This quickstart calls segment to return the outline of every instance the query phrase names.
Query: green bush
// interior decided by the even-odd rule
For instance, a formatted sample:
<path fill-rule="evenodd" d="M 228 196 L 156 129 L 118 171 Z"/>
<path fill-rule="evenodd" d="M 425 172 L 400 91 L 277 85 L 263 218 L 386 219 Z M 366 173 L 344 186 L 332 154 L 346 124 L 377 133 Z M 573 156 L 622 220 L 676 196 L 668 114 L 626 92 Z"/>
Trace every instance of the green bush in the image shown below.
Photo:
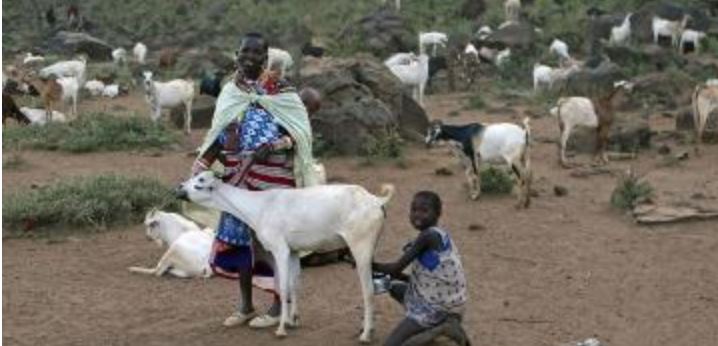
<path fill-rule="evenodd" d="M 468 99 L 468 103 L 466 107 L 468 109 L 480 110 L 485 108 L 487 104 L 486 103 L 486 102 L 481 95 L 477 94 L 472 96 Z"/>
<path fill-rule="evenodd" d="M 510 194 L 514 185 L 514 179 L 503 170 L 492 166 L 488 167 L 488 168 L 481 170 L 480 174 L 481 180 L 481 192 L 491 194 Z"/>
<path fill-rule="evenodd" d="M 395 159 L 403 157 L 403 140 L 396 129 L 387 129 L 385 133 L 377 137 L 369 137 L 362 150 L 363 156 L 373 159 Z"/>
<path fill-rule="evenodd" d="M 131 178 L 113 175 L 106 175 L 86 178 L 78 178 L 36 189 L 22 191 L 3 197 L 3 226 L 11 231 L 16 231 L 22 228 L 43 228 L 51 226 L 71 226 L 95 228 L 140 221 L 151 207 L 161 207 L 165 210 L 178 210 L 179 204 L 171 194 L 171 188 L 149 178 Z"/>
<path fill-rule="evenodd" d="M 77 153 L 103 151 L 142 150 L 156 148 L 164 148 L 177 142 L 177 136 L 160 124 L 156 124 L 146 117 L 133 116 L 129 117 L 116 117 L 101 113 L 87 114 L 67 123 L 52 123 L 45 126 L 34 126 L 3 128 L 3 149 L 11 148 L 50 150 L 57 150 Z"/>
<path fill-rule="evenodd" d="M 639 177 L 632 172 L 628 172 L 628 173 L 620 177 L 612 193 L 610 203 L 616 208 L 624 210 L 629 210 L 636 206 L 640 202 L 649 200 L 653 197 L 654 193 L 653 187 L 646 181 L 641 181 Z"/>

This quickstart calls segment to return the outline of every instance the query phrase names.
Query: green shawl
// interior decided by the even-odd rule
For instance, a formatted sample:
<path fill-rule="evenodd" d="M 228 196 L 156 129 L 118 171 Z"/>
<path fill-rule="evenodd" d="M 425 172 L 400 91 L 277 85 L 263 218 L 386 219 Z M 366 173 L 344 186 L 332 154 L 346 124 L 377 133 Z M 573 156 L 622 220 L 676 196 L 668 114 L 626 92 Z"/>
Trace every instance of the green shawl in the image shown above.
<path fill-rule="evenodd" d="M 239 88 L 232 82 L 227 82 L 223 88 L 217 100 L 211 127 L 199 149 L 199 158 L 213 144 L 225 127 L 235 120 L 241 121 L 248 106 L 252 103 L 256 102 L 273 115 L 278 124 L 288 131 L 294 142 L 294 173 L 297 187 L 305 187 L 319 184 L 312 154 L 312 136 L 310 123 L 306 109 L 300 98 L 296 92 L 285 92 L 272 95 L 261 95 L 254 92 L 247 93 Z"/>

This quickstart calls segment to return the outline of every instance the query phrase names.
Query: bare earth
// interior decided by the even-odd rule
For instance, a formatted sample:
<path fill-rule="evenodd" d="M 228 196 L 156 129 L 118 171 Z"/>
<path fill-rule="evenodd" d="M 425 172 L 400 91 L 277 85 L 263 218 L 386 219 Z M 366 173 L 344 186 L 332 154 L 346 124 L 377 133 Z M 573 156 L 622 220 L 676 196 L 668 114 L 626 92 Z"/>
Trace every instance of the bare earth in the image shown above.
<path fill-rule="evenodd" d="M 469 278 L 470 298 L 465 325 L 474 345 L 556 345 L 595 336 L 606 345 L 650 346 L 659 345 L 718 345 L 718 221 L 708 221 L 649 227 L 639 226 L 607 204 L 617 177 L 607 174 L 577 178 L 557 165 L 555 144 L 537 140 L 531 150 L 537 196 L 529 210 L 515 210 L 513 196 L 484 196 L 477 203 L 468 199 L 462 170 L 445 148 L 425 149 L 417 145 L 408 149 L 405 169 L 391 162 L 366 167 L 356 158 L 335 158 L 324 160 L 331 179 L 360 184 L 375 192 L 383 181 L 397 184 L 397 194 L 389 206 L 387 224 L 376 253 L 379 260 L 393 259 L 415 232 L 406 221 L 411 195 L 422 188 L 438 191 L 446 204 L 442 222 L 457 242 Z M 360 326 L 361 300 L 355 272 L 346 264 L 303 270 L 300 306 L 301 324 L 285 341 L 274 338 L 273 330 L 225 329 L 220 323 L 232 310 L 237 298 L 236 283 L 224 279 L 186 280 L 140 276 L 125 270 L 130 265 L 154 265 L 163 252 L 146 239 L 140 224 L 107 232 L 48 239 L 4 239 L 3 246 L 3 342 L 7 345 L 355 345 Z M 80 155 L 44 152 L 22 152 L 28 167 L 2 172 L 4 193 L 73 176 L 110 172 L 157 177 L 169 183 L 178 183 L 186 176 L 193 157 L 187 154 L 198 144 L 204 132 L 199 130 L 177 150 L 159 156 L 146 153 L 107 153 Z M 718 195 L 718 145 L 707 146 L 700 160 L 693 156 L 676 166 L 660 167 L 656 150 L 642 151 L 637 160 L 612 162 L 608 167 L 620 171 L 634 165 L 659 190 L 659 200 L 691 200 L 691 194 L 702 193 L 702 203 L 716 208 Z M 519 121 L 523 117 L 464 110 L 458 117 L 448 117 L 449 112 L 462 109 L 464 95 L 434 95 L 429 98 L 429 114 L 456 123 L 468 121 Z M 401 309 L 385 295 L 376 296 L 376 341 L 383 340 L 402 316 Z M 534 138 L 556 138 L 558 130 L 553 119 L 546 117 L 532 120 Z M 146 111 L 136 94 L 130 99 L 115 101 L 115 106 Z M 660 130 L 671 130 L 671 122 L 656 116 L 651 125 Z M 555 184 L 568 188 L 568 196 L 558 197 L 552 193 Z M 434 170 L 445 166 L 455 173 L 451 176 L 436 176 Z M 257 291 L 257 306 L 265 307 L 269 297 Z M 101 106 L 95 101 L 81 104 L 81 110 Z M 579 154 L 574 159 L 585 164 L 591 157 Z M 674 151 L 691 148 L 672 145 Z"/>

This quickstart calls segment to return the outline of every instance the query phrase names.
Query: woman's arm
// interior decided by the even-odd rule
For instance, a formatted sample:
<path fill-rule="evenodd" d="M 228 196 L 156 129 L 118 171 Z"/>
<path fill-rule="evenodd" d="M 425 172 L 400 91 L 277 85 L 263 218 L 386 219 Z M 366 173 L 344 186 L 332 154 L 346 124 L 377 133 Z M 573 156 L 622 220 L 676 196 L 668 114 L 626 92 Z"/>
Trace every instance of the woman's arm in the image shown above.
<path fill-rule="evenodd" d="M 372 269 L 375 271 L 388 274 L 392 276 L 400 277 L 402 275 L 402 271 L 413 261 L 419 257 L 424 251 L 431 250 L 438 250 L 441 245 L 441 237 L 438 233 L 431 231 L 423 231 L 410 247 L 404 253 L 396 262 L 388 263 L 372 263 Z"/>
<path fill-rule="evenodd" d="M 208 170 L 211 165 L 217 160 L 221 151 L 221 146 L 219 142 L 215 141 L 205 152 L 203 155 L 194 162 L 191 169 L 192 175 L 195 175 L 203 171 Z"/>

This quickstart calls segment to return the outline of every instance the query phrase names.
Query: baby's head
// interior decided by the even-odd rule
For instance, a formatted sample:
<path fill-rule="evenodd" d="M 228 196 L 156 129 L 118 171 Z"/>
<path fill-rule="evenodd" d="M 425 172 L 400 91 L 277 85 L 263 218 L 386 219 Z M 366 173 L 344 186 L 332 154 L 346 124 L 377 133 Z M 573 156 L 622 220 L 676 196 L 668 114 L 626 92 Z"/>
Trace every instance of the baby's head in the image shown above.
<path fill-rule="evenodd" d="M 423 230 L 436 225 L 441 215 L 442 207 L 442 203 L 440 197 L 435 192 L 429 191 L 420 191 L 414 195 L 411 206 L 409 218 L 412 225 L 418 230 Z"/>

